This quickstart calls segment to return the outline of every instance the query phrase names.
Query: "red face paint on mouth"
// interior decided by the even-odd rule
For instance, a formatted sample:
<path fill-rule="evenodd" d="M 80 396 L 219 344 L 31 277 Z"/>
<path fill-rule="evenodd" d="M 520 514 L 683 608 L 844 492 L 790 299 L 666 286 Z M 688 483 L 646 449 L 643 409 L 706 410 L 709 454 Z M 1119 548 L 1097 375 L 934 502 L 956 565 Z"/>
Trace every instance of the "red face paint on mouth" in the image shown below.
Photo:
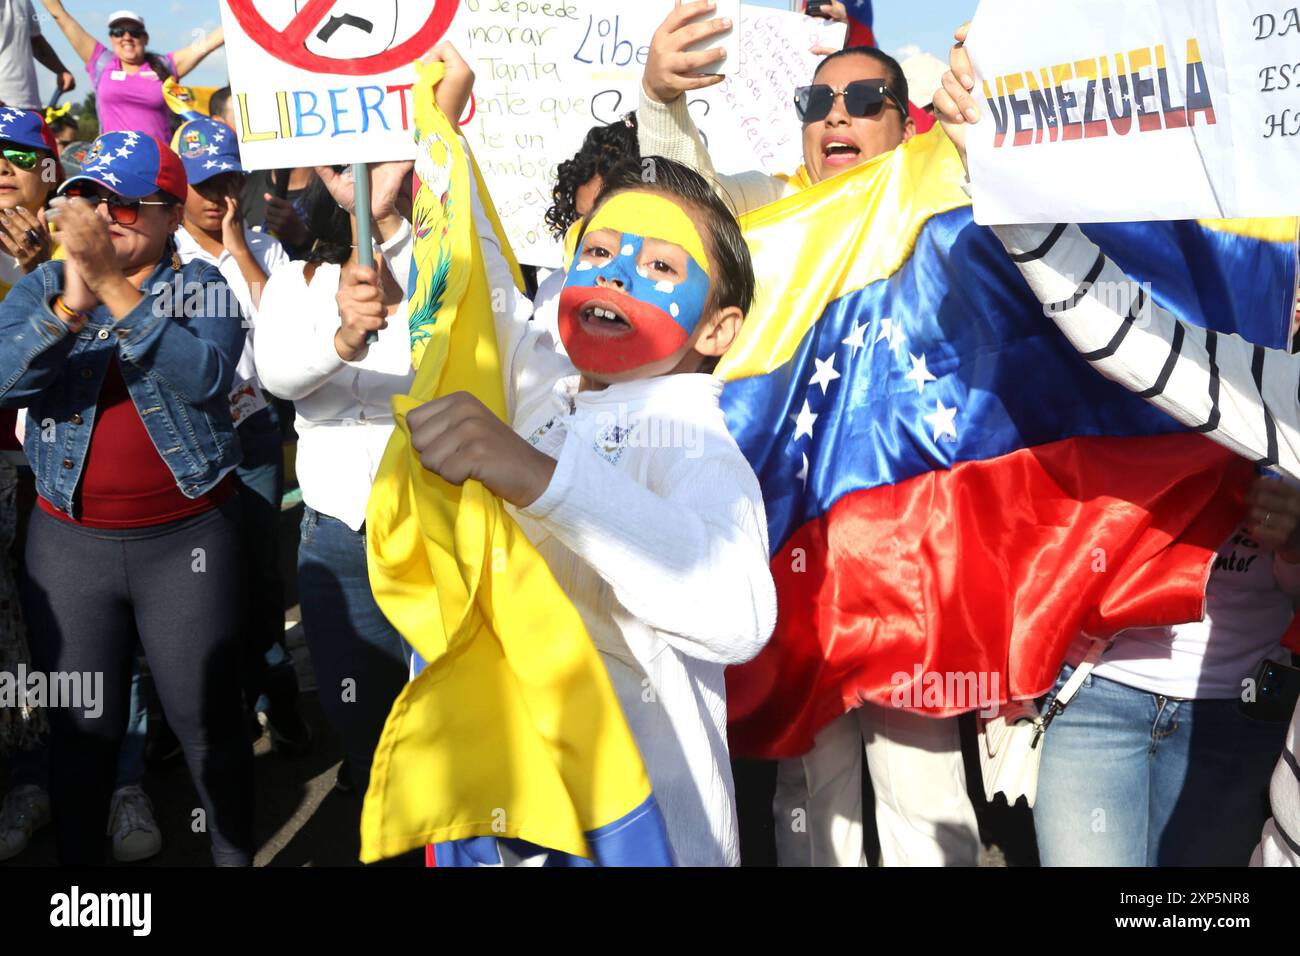
<path fill-rule="evenodd" d="M 625 372 L 669 358 L 687 342 L 689 335 L 667 312 L 610 287 L 571 287 L 564 288 L 559 301 L 559 331 L 568 356 L 577 368 L 597 374 L 615 374 Z"/>

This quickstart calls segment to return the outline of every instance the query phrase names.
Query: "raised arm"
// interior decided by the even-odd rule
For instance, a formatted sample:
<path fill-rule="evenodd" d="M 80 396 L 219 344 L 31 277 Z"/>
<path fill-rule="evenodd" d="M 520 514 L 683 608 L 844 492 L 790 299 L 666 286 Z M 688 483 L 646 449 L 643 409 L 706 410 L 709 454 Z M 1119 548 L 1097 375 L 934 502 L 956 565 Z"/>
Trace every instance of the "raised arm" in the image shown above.
<path fill-rule="evenodd" d="M 1224 335 L 1183 322 L 1137 291 L 1127 312 L 1098 296 L 1098 289 L 1132 287 L 1131 280 L 1074 225 L 1018 225 L 993 228 L 1051 318 L 1097 371 L 1143 397 L 1179 421 L 1248 459 L 1300 479 L 1300 356 L 1255 345 L 1236 335 Z M 980 120 L 980 106 L 972 94 L 974 79 L 972 65 L 964 47 L 969 23 L 958 29 L 948 71 L 934 97 L 936 112 L 965 162 L 966 125 Z"/>
<path fill-rule="evenodd" d="M 62 31 L 75 52 L 87 64 L 93 55 L 97 45 L 96 39 L 83 28 L 78 21 L 67 12 L 60 0 L 42 0 L 45 7 Z"/>
<path fill-rule="evenodd" d="M 72 74 L 63 63 L 44 36 L 34 33 L 31 38 L 31 46 L 34 59 L 56 75 L 59 88 L 61 92 L 65 93 L 69 92 L 75 88 L 75 79 Z"/>
<path fill-rule="evenodd" d="M 689 113 L 688 93 L 715 85 L 725 78 L 721 75 L 704 75 L 694 72 L 700 68 L 717 62 L 726 52 L 722 49 L 688 52 L 686 47 L 726 31 L 730 26 L 729 21 L 719 20 L 691 23 L 692 19 L 709 11 L 712 6 L 704 1 L 681 4 L 672 11 L 653 37 L 640 91 L 637 116 L 639 149 L 643 157 L 660 156 L 681 163 L 698 172 L 731 202 L 738 214 L 780 198 L 783 188 L 779 181 L 760 171 L 720 177 L 716 172 L 704 140 Z"/>
<path fill-rule="evenodd" d="M 1236 335 L 1224 335 L 1183 322 L 1137 291 L 1129 311 L 1090 290 L 1133 286 L 1130 279 L 1075 226 L 1022 225 L 993 227 L 995 232 L 1058 327 L 1098 372 L 1136 393 L 1180 421 L 1239 454 L 1293 477 L 1300 477 L 1300 356 L 1257 346 Z"/>
<path fill-rule="evenodd" d="M 224 29 L 221 25 L 214 30 L 206 32 L 192 43 L 173 52 L 172 57 L 176 67 L 177 79 L 181 79 L 193 70 L 206 57 L 224 44 Z"/>

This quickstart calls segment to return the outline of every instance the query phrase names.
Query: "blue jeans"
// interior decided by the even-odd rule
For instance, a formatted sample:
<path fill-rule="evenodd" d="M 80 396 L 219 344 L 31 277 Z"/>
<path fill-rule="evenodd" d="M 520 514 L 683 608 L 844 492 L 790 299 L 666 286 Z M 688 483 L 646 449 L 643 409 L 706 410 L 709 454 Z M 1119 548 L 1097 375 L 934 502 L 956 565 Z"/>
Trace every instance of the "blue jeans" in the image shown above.
<path fill-rule="evenodd" d="M 1267 795 L 1271 774 L 1284 744 L 1287 723 L 1254 721 L 1240 713 L 1238 699 L 1181 700 L 1162 697 L 1091 674 L 1062 714 L 1054 719 L 1044 737 L 1037 801 L 1033 813 L 1041 863 L 1045 866 L 1246 866 L 1269 813 Z M 1053 699 L 1074 668 L 1065 666 L 1049 699 Z"/>
<path fill-rule="evenodd" d="M 343 522 L 307 507 L 304 512 L 298 556 L 298 583 L 304 633 L 317 677 L 322 709 L 342 741 L 357 792 L 364 794 L 373 757 L 391 707 L 408 681 L 411 649 L 383 615 L 372 594 L 368 576 L 364 528 L 356 533 Z"/>

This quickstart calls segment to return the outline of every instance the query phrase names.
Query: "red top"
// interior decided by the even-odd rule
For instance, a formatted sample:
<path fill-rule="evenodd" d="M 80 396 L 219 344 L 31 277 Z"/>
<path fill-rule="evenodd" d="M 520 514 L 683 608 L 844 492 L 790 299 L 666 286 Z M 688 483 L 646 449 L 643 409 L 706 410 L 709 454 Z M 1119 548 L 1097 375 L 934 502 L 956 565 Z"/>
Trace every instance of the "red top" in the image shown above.
<path fill-rule="evenodd" d="M 38 503 L 43 511 L 62 520 L 86 527 L 110 529 L 157 526 L 210 510 L 226 500 L 233 491 L 228 478 L 206 495 L 195 499 L 185 497 L 149 435 L 129 393 L 117 360 L 112 360 L 99 395 L 96 417 L 76 500 L 80 519 L 74 520 L 41 497 Z"/>

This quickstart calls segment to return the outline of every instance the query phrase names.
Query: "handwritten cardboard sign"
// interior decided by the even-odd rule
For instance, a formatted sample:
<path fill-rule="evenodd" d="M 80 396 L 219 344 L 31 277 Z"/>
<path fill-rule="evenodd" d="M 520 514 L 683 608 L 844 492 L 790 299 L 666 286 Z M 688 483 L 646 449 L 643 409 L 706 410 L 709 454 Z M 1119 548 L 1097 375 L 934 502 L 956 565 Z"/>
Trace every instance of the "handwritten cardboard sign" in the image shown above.
<path fill-rule="evenodd" d="M 544 222 L 559 164 L 572 156 L 593 124 L 609 124 L 635 108 L 652 35 L 672 6 L 672 0 L 648 0 L 633 4 L 570 0 L 551 6 L 523 0 L 464 0 L 462 15 L 453 25 L 451 37 L 476 70 L 475 114 L 464 127 L 520 261 L 557 268 L 562 258 L 561 246 L 549 233 Z M 843 46 L 844 27 L 794 13 L 747 6 L 742 8 L 738 68 L 733 54 L 731 71 L 723 84 L 688 96 L 691 115 L 704 135 L 719 173 L 758 169 L 770 173 L 793 172 L 802 160 L 801 129 L 793 110 L 794 87 L 808 83 L 820 58 L 811 54 L 813 45 Z"/>
<path fill-rule="evenodd" d="M 1065 0 L 1046 5 L 1031 0 L 982 0 L 968 41 L 984 115 L 968 137 L 975 216 L 980 223 L 1131 221 L 1292 215 L 1300 211 L 1300 176 L 1296 175 L 1300 144 L 1300 9 L 1293 0 Z"/>
<path fill-rule="evenodd" d="M 519 260 L 535 265 L 560 266 L 561 247 L 543 223 L 560 163 L 574 155 L 592 125 L 612 123 L 635 108 L 652 35 L 673 6 L 673 0 L 647 0 L 634 4 L 579 0 L 248 0 L 221 0 L 242 162 L 250 170 L 414 158 L 411 62 L 445 36 L 455 44 L 476 72 L 475 96 L 461 126 L 479 163 Z M 718 171 L 792 172 L 801 162 L 801 134 L 792 106 L 795 86 L 807 83 L 820 59 L 809 52 L 814 45 L 842 46 L 844 27 L 796 14 L 757 7 L 741 7 L 741 28 L 730 49 L 727 81 L 689 97 L 690 111 L 705 136 Z"/>

